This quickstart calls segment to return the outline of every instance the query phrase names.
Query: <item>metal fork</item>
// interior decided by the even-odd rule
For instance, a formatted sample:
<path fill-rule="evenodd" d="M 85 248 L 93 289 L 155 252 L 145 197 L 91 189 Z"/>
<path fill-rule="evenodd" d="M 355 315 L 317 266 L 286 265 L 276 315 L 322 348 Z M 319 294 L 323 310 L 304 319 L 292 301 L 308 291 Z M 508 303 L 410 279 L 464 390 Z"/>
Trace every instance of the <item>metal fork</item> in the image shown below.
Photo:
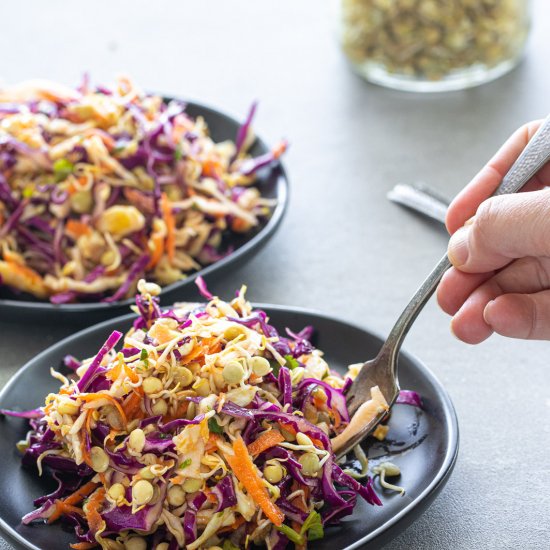
<path fill-rule="evenodd" d="M 366 362 L 348 391 L 346 398 L 350 415 L 354 415 L 361 404 L 370 399 L 370 389 L 377 385 L 390 406 L 394 403 L 399 393 L 398 372 L 398 356 L 403 340 L 422 309 L 434 292 L 443 275 L 452 266 L 446 254 L 434 268 L 416 292 L 398 319 L 375 359 Z M 500 183 L 493 196 L 514 193 L 520 190 L 550 158 L 550 114 L 544 121 L 536 133 Z M 338 457 L 342 456 L 374 430 L 387 413 L 383 410 L 369 423 L 360 427 L 355 433 L 351 434 L 334 450 Z"/>
<path fill-rule="evenodd" d="M 444 224 L 449 203 L 448 199 L 444 197 L 437 191 L 433 189 L 423 182 L 418 182 L 410 184 L 398 183 L 387 193 L 387 198 L 393 202 L 406 207 L 431 219 Z"/>

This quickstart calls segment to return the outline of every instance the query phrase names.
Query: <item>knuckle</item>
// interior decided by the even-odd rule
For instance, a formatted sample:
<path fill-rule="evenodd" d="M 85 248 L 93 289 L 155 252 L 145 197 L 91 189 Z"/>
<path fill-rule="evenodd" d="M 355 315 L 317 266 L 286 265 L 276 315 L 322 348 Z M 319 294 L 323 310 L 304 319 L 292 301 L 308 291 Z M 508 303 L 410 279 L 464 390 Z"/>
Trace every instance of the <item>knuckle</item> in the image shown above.
<path fill-rule="evenodd" d="M 497 221 L 501 214 L 502 210 L 502 197 L 490 197 L 482 203 L 479 207 L 474 220 L 471 231 L 476 242 L 485 242 L 492 234 Z"/>
<path fill-rule="evenodd" d="M 547 289 L 549 284 L 549 280 L 547 267 L 544 261 L 540 258 L 534 258 L 534 272 L 536 281 L 539 289 Z"/>

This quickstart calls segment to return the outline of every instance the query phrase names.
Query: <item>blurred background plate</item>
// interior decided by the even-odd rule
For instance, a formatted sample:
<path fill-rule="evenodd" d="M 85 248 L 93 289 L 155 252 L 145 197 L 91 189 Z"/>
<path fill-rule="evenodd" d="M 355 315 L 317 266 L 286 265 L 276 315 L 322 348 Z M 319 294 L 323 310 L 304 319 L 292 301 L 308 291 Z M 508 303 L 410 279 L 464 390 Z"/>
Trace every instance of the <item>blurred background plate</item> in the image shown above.
<path fill-rule="evenodd" d="M 224 246 L 235 248 L 231 254 L 182 280 L 164 287 L 161 296 L 161 303 L 166 304 L 179 300 L 190 298 L 197 293 L 193 282 L 198 275 L 207 276 L 209 282 L 215 281 L 224 273 L 238 262 L 242 266 L 242 262 L 260 249 L 276 231 L 286 210 L 288 199 L 288 180 L 283 166 L 279 163 L 273 168 L 259 172 L 256 184 L 263 197 L 277 201 L 269 219 L 261 222 L 257 229 L 242 235 L 234 234 L 225 239 Z M 36 320 L 76 321 L 80 326 L 87 326 L 115 315 L 119 315 L 128 311 L 128 306 L 134 302 L 133 298 L 113 303 L 96 302 L 55 305 L 48 302 L 39 301 L 26 294 L 17 294 L 6 287 L 0 286 L 0 318 L 18 321 L 27 320 L 31 317 Z M 229 139 L 234 140 L 241 123 L 235 119 L 215 109 L 193 102 L 187 102 L 186 113 L 194 118 L 202 116 L 208 125 L 211 137 L 217 142 Z M 269 148 L 258 136 L 248 152 L 255 157 L 268 152 Z"/>
<path fill-rule="evenodd" d="M 444 486 L 454 466 L 458 451 L 458 424 L 454 407 L 445 389 L 426 366 L 405 351 L 400 356 L 400 382 L 403 389 L 415 390 L 421 395 L 424 406 L 423 411 L 408 405 L 393 406 L 386 442 L 369 439 L 366 444 L 371 466 L 388 459 L 399 466 L 403 474 L 395 481 L 406 488 L 406 496 L 381 489 L 377 480 L 375 487 L 383 503 L 383 507 L 373 507 L 359 499 L 354 514 L 344 519 L 341 526 L 328 528 L 324 539 L 315 542 L 315 550 L 349 550 L 362 547 L 375 548 L 393 538 L 422 514 Z M 57 524 L 24 526 L 20 522 L 21 517 L 33 509 L 32 500 L 55 489 L 55 483 L 45 477 L 40 479 L 36 472 L 21 468 L 21 457 L 15 447 L 17 441 L 24 438 L 28 429 L 26 420 L 5 417 L 0 419 L 0 461 L 3 465 L 3 474 L 0 478 L 0 525 L 10 537 L 24 547 L 34 549 L 66 549 L 76 539 Z M 57 343 L 33 359 L 11 379 L 0 395 L 0 408 L 25 410 L 41 406 L 47 393 L 57 391 L 59 384 L 49 373 L 50 367 L 59 368 L 63 357 L 69 353 L 81 359 L 95 354 L 113 329 L 127 330 L 135 316 L 126 315 L 84 330 Z M 316 332 L 312 343 L 325 352 L 325 357 L 331 367 L 342 372 L 349 365 L 375 356 L 383 341 L 371 332 L 335 318 L 306 310 L 259 304 L 269 315 L 272 324 L 280 329 L 288 327 L 296 331 L 307 325 L 314 325 Z M 422 547 L 422 540 L 417 540 L 417 548 Z"/>

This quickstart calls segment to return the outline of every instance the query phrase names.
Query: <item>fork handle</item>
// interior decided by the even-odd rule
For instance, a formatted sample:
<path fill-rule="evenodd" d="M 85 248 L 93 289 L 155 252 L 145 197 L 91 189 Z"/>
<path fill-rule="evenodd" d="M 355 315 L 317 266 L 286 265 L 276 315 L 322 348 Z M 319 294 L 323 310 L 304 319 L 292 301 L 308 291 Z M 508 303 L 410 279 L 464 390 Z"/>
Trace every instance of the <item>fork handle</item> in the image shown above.
<path fill-rule="evenodd" d="M 492 196 L 515 193 L 521 189 L 550 159 L 550 115 L 548 115 L 503 179 Z M 397 377 L 397 357 L 403 341 L 413 323 L 437 287 L 443 275 L 452 266 L 446 254 L 434 268 L 416 292 L 396 322 L 381 350 L 379 355 L 390 355 L 391 360 L 386 364 L 393 365 L 393 375 Z"/>

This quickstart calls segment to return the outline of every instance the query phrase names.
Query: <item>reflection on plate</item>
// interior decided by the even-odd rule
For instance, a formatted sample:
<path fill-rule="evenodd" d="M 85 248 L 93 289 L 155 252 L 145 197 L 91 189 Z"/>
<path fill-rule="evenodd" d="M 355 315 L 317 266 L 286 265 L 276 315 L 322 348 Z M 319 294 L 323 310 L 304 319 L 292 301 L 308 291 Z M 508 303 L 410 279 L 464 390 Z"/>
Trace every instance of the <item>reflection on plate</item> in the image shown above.
<path fill-rule="evenodd" d="M 372 507 L 360 499 L 353 514 L 343 520 L 341 526 L 328 528 L 324 539 L 315 543 L 315 550 L 348 550 L 361 547 L 375 547 L 397 535 L 425 510 L 445 484 L 453 468 L 458 450 L 458 426 L 455 410 L 445 390 L 433 375 L 419 360 L 404 352 L 400 356 L 400 380 L 402 388 L 416 391 L 423 397 L 423 411 L 408 405 L 393 406 L 387 439 L 383 442 L 372 440 L 366 442 L 371 466 L 389 459 L 400 467 L 402 474 L 397 483 L 407 489 L 405 496 L 382 489 L 376 480 L 375 487 L 383 503 L 383 507 Z M 24 438 L 27 431 L 27 421 L 15 418 L 1 418 L 0 423 L 0 461 L 3 465 L 3 474 L 0 478 L 0 525 L 10 537 L 29 549 L 64 549 L 75 539 L 57 524 L 24 526 L 20 522 L 21 516 L 33 509 L 33 499 L 55 489 L 55 483 L 21 467 L 21 459 L 15 447 L 17 441 Z M 80 332 L 54 345 L 29 362 L 0 393 L 0 408 L 25 410 L 41 406 L 47 393 L 58 389 L 60 383 L 50 377 L 49 367 L 59 368 L 61 359 L 68 353 L 80 358 L 94 355 L 112 329 L 127 330 L 134 316 L 126 315 L 100 324 Z M 375 356 L 382 343 L 381 339 L 370 332 L 337 319 L 313 312 L 279 306 L 259 305 L 269 315 L 273 326 L 298 330 L 308 324 L 317 328 L 313 343 L 325 352 L 325 357 L 333 369 L 342 370 L 350 364 Z"/>
<path fill-rule="evenodd" d="M 259 172 L 256 184 L 265 198 L 277 200 L 269 219 L 265 220 L 253 231 L 243 235 L 233 234 L 225 238 L 224 249 L 234 249 L 232 253 L 183 280 L 164 287 L 161 297 L 162 303 L 166 304 L 195 295 L 194 280 L 199 274 L 211 281 L 231 267 L 237 261 L 241 262 L 259 250 L 275 232 L 281 221 L 287 205 L 288 197 L 288 182 L 283 168 L 280 164 L 271 170 Z M 62 317 L 74 319 L 89 325 L 117 314 L 122 314 L 128 311 L 128 306 L 134 302 L 134 298 L 114 303 L 104 303 L 100 302 L 54 305 L 48 302 L 40 302 L 25 294 L 16 294 L 5 287 L 0 286 L 0 317 L 15 320 L 28 320 L 30 316 L 40 319 L 55 317 L 56 321 Z M 187 102 L 186 113 L 195 118 L 202 116 L 208 125 L 211 137 L 217 142 L 235 138 L 241 123 L 225 114 L 216 110 L 197 103 Z M 258 138 L 248 152 L 255 157 L 270 151 L 267 145 Z"/>

